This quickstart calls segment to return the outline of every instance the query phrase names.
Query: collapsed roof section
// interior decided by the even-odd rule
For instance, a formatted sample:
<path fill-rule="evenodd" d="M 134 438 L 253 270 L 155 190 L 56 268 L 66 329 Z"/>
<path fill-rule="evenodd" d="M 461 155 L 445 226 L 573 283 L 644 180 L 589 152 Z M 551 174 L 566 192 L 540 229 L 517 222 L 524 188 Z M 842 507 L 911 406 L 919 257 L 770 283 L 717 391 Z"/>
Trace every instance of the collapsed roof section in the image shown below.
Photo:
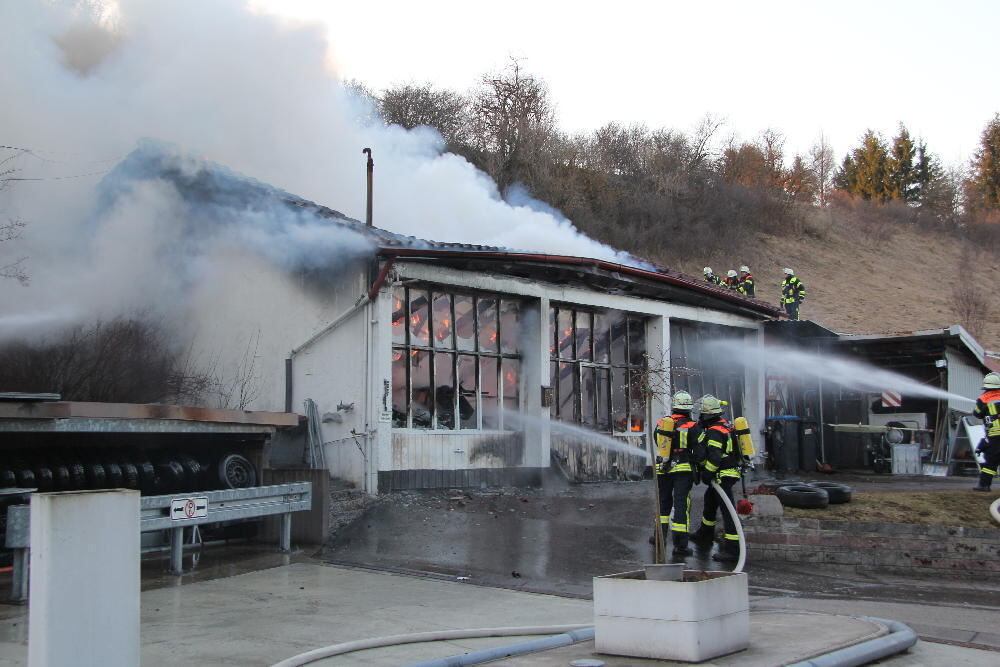
<path fill-rule="evenodd" d="M 275 213 L 275 219 L 289 225 L 282 213 L 294 212 L 293 220 L 311 217 L 361 236 L 382 258 L 434 263 L 467 270 L 494 272 L 533 280 L 578 285 L 605 292 L 672 302 L 742 314 L 757 319 L 779 318 L 782 312 L 777 307 L 734 291 L 679 272 L 638 260 L 633 265 L 588 258 L 519 250 L 501 247 L 427 240 L 369 226 L 344 214 L 243 175 L 217 164 L 181 156 L 168 146 L 154 141 L 144 141 L 101 184 L 104 203 L 111 202 L 135 181 L 159 179 L 170 183 L 194 211 L 211 211 L 203 217 L 218 220 L 233 220 L 246 213 L 262 214 Z M 197 226 L 200 221 L 189 221 L 188 225 Z"/>

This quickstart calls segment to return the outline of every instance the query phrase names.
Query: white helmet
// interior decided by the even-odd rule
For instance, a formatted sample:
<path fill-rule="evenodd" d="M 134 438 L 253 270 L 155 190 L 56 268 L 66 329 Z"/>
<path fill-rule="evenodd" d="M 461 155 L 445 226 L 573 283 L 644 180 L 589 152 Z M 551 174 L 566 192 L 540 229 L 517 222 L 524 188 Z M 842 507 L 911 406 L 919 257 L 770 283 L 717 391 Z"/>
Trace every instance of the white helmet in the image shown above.
<path fill-rule="evenodd" d="M 672 410 L 690 411 L 694 408 L 692 396 L 686 391 L 677 391 L 672 398 Z"/>
<path fill-rule="evenodd" d="M 723 402 L 711 395 L 704 395 L 701 400 L 701 414 L 721 414 Z"/>
<path fill-rule="evenodd" d="M 711 268 L 712 267 L 704 267 L 703 272 L 706 275 L 712 274 L 713 272 Z"/>
<path fill-rule="evenodd" d="M 983 389 L 1000 389 L 1000 373 L 994 372 L 990 372 L 984 377 L 983 382 Z"/>
<path fill-rule="evenodd" d="M 737 271 L 731 269 L 727 272 L 727 276 L 730 277 L 737 277 Z"/>
<path fill-rule="evenodd" d="M 744 273 L 749 273 L 750 271 L 749 267 L 746 265 L 742 265 L 739 270 Z"/>
<path fill-rule="evenodd" d="M 794 270 L 790 268 L 784 268 L 783 271 L 786 274 L 790 275 L 794 275 Z"/>

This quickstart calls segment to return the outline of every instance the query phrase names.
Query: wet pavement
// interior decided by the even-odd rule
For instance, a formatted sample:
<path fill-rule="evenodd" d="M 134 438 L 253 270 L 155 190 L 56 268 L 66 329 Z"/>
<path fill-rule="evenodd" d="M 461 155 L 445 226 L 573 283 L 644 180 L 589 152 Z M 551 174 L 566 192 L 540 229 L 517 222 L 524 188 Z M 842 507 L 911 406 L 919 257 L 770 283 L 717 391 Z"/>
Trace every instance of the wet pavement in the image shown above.
<path fill-rule="evenodd" d="M 402 492 L 389 495 L 352 525 L 338 532 L 320 554 L 327 562 L 449 579 L 486 586 L 585 598 L 590 598 L 592 577 L 631 570 L 653 561 L 652 532 L 653 489 L 650 481 L 588 484 L 544 489 L 508 489 Z M 923 637 L 1000 649 L 996 620 L 1000 615 L 1000 584 L 849 573 L 819 565 L 750 562 L 746 565 L 753 604 L 762 609 L 792 608 L 849 613 L 853 605 L 862 613 L 915 623 Z M 823 476 L 851 486 L 860 492 L 880 492 L 960 489 L 970 482 L 964 478 L 841 475 Z M 711 559 L 715 546 L 684 559 L 689 569 L 730 569 Z M 692 523 L 698 524 L 705 487 L 698 486 L 692 496 Z"/>

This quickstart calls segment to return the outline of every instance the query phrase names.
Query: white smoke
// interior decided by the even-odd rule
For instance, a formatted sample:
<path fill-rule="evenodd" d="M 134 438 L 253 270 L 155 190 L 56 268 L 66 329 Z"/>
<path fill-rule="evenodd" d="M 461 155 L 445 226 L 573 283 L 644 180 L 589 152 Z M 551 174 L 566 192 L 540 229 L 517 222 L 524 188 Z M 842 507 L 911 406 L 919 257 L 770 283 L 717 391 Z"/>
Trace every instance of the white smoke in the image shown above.
<path fill-rule="evenodd" d="M 376 163 L 374 204 L 375 226 L 424 239 L 492 245 L 626 262 L 626 257 L 578 232 L 567 219 L 522 196 L 514 206 L 502 201 L 494 183 L 462 158 L 441 152 L 441 137 L 425 127 L 412 131 L 365 122 L 372 114 L 334 78 L 325 65 L 329 53 L 320 26 L 289 25 L 256 12 L 237 0 L 154 2 L 122 0 L 116 3 L 14 2 L 0 3 L 0 24 L 10 27 L 0 42 L 0 90 L 0 144 L 29 150 L 12 161 L 19 178 L 0 194 L 0 213 L 29 223 L 22 240 L 0 245 L 0 251 L 27 255 L 31 286 L 4 284 L 0 297 L 0 337 L 38 322 L 113 314 L 134 308 L 183 303 L 208 266 L 217 276 L 220 268 L 213 252 L 237 242 L 277 266 L 314 265 L 368 249 L 363 241 L 348 242 L 340 230 L 282 209 L 244 211 L 233 205 L 240 218 L 194 230 L 188 221 L 199 216 L 190 199 L 171 182 L 114 166 L 151 137 L 182 173 L 200 170 L 205 159 L 358 219 L 364 218 L 365 160 L 360 148 L 372 147 Z"/>

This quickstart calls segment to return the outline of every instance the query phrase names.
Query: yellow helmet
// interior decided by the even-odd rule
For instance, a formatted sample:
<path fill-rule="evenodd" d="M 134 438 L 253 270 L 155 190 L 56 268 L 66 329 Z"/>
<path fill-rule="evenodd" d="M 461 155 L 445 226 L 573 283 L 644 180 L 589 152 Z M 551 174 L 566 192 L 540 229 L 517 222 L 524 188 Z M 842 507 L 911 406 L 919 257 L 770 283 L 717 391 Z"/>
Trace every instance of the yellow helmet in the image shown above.
<path fill-rule="evenodd" d="M 717 398 L 711 395 L 704 395 L 701 400 L 701 414 L 721 414 L 723 405 L 724 403 Z"/>
<path fill-rule="evenodd" d="M 687 391 L 677 391 L 672 398 L 672 409 L 675 410 L 690 411 L 694 408 L 692 396 Z"/>
<path fill-rule="evenodd" d="M 1000 373 L 992 372 L 984 376 L 983 385 L 983 389 L 1000 389 Z"/>

